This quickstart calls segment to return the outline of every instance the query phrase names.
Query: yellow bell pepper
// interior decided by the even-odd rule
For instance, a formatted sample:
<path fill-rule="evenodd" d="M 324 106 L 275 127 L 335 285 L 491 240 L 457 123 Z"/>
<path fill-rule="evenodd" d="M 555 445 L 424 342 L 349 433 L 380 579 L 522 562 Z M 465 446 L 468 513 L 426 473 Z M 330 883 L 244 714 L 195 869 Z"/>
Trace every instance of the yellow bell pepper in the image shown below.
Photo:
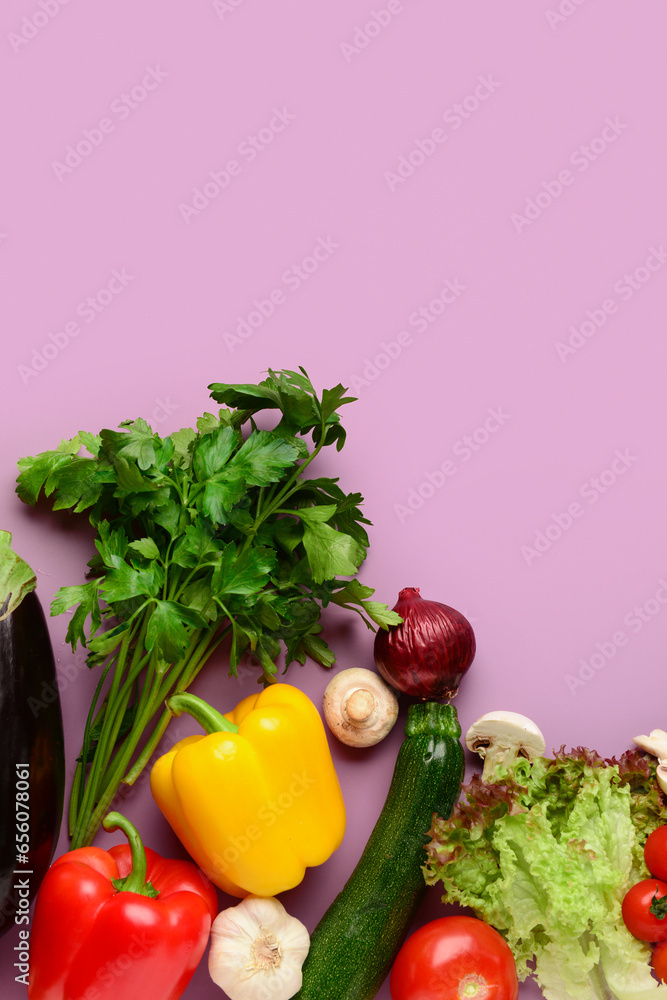
<path fill-rule="evenodd" d="M 187 736 L 156 761 L 151 773 L 151 788 L 154 799 L 189 854 L 214 884 L 235 897 L 251 894 L 268 897 L 294 887 L 302 881 L 306 868 L 324 863 L 342 842 L 346 819 L 343 799 L 319 711 L 305 694 L 291 685 L 277 683 L 243 700 L 225 717 L 192 694 L 175 695 L 167 704 L 175 716 L 188 711 L 203 727 L 208 735 Z"/>

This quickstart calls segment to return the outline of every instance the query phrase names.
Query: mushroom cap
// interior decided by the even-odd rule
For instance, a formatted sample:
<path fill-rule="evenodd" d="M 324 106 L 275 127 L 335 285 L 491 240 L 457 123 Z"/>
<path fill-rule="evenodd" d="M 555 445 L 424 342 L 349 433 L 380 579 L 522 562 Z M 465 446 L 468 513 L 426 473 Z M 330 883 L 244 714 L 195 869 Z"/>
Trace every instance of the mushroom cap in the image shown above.
<path fill-rule="evenodd" d="M 537 725 L 526 716 L 510 711 L 495 711 L 486 714 L 477 719 L 467 731 L 465 741 L 469 750 L 478 753 L 480 757 L 485 758 L 488 749 L 494 747 L 508 749 L 516 745 L 517 751 L 530 758 L 540 756 L 544 753 L 546 746 L 544 737 Z"/>
<path fill-rule="evenodd" d="M 658 784 L 663 793 L 667 794 L 667 731 L 659 729 L 655 729 L 650 732 L 649 737 L 643 734 L 633 738 L 634 743 L 641 749 L 654 756 L 658 759 L 658 765 L 656 771 L 656 775 Z"/>
<path fill-rule="evenodd" d="M 667 760 L 667 732 L 660 729 L 655 729 L 650 732 L 649 737 L 643 734 L 633 738 L 634 743 L 641 749 L 650 754 L 658 758 L 659 761 Z"/>
<path fill-rule="evenodd" d="M 667 767 L 663 764 L 659 764 L 656 770 L 656 775 L 658 784 L 662 792 L 667 795 Z"/>
<path fill-rule="evenodd" d="M 324 717 L 330 730 L 342 742 L 353 747 L 364 747 L 376 744 L 390 732 L 398 716 L 398 701 L 395 693 L 376 672 L 362 668 L 348 668 L 335 675 L 329 683 L 324 693 L 323 704 Z"/>

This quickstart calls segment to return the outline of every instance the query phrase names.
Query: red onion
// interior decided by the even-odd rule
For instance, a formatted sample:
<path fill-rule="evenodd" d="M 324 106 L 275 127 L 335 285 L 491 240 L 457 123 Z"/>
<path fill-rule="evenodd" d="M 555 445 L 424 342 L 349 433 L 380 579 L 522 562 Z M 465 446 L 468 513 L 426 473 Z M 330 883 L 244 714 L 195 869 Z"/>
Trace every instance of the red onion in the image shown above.
<path fill-rule="evenodd" d="M 403 624 L 376 632 L 374 647 L 375 662 L 379 673 L 394 688 L 411 696 L 431 700 L 453 697 L 457 692 L 462 677 L 474 659 L 476 643 L 472 626 L 461 613 L 444 604 L 423 599 L 419 593 L 419 588 L 406 588 L 400 591 L 398 601 L 393 610 L 403 618 Z"/>

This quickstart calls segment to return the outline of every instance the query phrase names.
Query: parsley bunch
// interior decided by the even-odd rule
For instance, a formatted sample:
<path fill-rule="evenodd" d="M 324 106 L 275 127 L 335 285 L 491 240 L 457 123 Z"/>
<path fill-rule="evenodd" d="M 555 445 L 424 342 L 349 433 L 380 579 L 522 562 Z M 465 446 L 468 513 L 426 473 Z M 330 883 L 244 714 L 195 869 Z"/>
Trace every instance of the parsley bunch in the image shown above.
<path fill-rule="evenodd" d="M 267 684 L 275 680 L 279 655 L 284 649 L 286 666 L 295 660 L 303 664 L 307 655 L 328 668 L 336 659 L 321 636 L 320 611 L 330 602 L 358 611 L 370 628 L 401 622 L 385 605 L 369 600 L 374 591 L 354 579 L 369 545 L 359 493 L 345 494 L 332 478 L 305 479 L 304 471 L 325 445 L 341 449 L 346 438 L 337 410 L 353 400 L 341 384 L 318 395 L 304 369 L 273 372 L 257 385 L 212 384 L 211 396 L 224 407 L 197 419 L 197 429 L 185 428 L 162 438 L 142 419 L 124 421 L 118 431 L 82 432 L 50 451 L 20 460 L 17 493 L 24 502 L 34 505 L 43 491 L 55 510 L 87 511 L 97 534 L 88 583 L 59 589 L 50 608 L 54 616 L 74 608 L 66 636 L 73 649 L 86 646 L 88 666 L 102 668 L 87 720 L 70 799 L 69 826 L 72 848 L 90 844 L 122 782 L 132 784 L 152 757 L 171 717 L 163 705 L 172 694 L 186 690 L 223 638 L 231 636 L 229 671 L 234 675 L 243 655 L 252 653 Z M 279 411 L 280 418 L 273 431 L 258 429 L 253 416 L 266 409 Z"/>

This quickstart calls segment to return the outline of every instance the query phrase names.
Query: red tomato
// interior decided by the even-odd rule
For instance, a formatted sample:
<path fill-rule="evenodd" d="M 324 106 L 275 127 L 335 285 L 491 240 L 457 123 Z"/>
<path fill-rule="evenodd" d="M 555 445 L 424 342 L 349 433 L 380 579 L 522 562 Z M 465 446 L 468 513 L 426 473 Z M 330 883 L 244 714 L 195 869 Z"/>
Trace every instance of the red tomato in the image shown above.
<path fill-rule="evenodd" d="M 662 880 L 667 881 L 667 824 L 658 828 L 651 833 L 647 839 L 644 851 L 644 857 L 646 865 L 652 875 Z"/>
<path fill-rule="evenodd" d="M 657 944 L 653 950 L 652 959 L 652 964 L 655 974 L 662 983 L 667 983 L 667 940 Z"/>
<path fill-rule="evenodd" d="M 655 895 L 661 898 L 667 894 L 667 883 L 655 878 L 642 880 L 631 887 L 625 896 L 622 905 L 622 916 L 628 930 L 638 939 L 648 942 L 655 942 L 667 939 L 667 916 L 661 919 L 649 911 Z"/>
<path fill-rule="evenodd" d="M 397 955 L 390 975 L 390 988 L 392 1000 L 459 1000 L 462 996 L 474 1000 L 518 1000 L 518 982 L 515 963 L 510 947 L 496 930 L 481 920 L 467 916 L 449 916 L 429 922 L 408 938 Z"/>

